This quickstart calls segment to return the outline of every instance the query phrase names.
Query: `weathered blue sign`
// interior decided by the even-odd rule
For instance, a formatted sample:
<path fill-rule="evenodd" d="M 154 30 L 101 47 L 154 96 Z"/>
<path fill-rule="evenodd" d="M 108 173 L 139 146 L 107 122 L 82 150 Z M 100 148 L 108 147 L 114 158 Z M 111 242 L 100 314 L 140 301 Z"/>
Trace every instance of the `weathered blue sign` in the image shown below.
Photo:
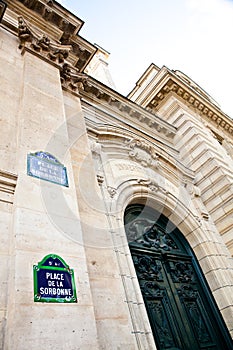
<path fill-rule="evenodd" d="M 29 154 L 27 160 L 27 174 L 34 177 L 55 183 L 64 186 L 68 187 L 68 183 L 66 167 L 63 166 L 55 157 L 48 153 L 40 151 L 33 154 Z"/>
<path fill-rule="evenodd" d="M 76 292 L 74 278 L 74 273 L 64 261 L 58 256 L 53 254 L 49 254 L 37 265 L 33 265 L 34 275 L 34 302 L 53 302 L 72 303 L 77 302 Z"/>

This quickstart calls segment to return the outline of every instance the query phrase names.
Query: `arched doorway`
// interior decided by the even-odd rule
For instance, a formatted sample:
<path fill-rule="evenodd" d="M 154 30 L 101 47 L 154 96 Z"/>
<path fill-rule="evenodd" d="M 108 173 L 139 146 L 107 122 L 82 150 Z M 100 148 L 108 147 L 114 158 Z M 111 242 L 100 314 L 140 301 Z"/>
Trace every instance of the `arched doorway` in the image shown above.
<path fill-rule="evenodd" d="M 134 204 L 126 208 L 124 220 L 128 242 L 143 297 L 156 344 L 159 350 L 168 349 L 173 350 L 197 350 L 201 349 L 210 350 L 228 350 L 233 349 L 231 338 L 202 273 L 198 263 L 190 246 L 180 231 L 174 227 L 167 233 L 166 228 L 171 224 L 166 217 L 149 207 Z"/>

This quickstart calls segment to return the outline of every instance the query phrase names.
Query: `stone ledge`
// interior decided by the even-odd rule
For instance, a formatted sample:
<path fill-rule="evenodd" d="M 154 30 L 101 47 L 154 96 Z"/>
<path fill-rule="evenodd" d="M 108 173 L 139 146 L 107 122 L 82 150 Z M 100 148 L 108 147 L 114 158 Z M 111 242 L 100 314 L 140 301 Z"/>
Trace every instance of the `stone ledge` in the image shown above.
<path fill-rule="evenodd" d="M 0 170 L 0 202 L 13 203 L 13 196 L 14 196 L 17 179 L 17 175 L 7 172 Z"/>
<path fill-rule="evenodd" d="M 137 120 L 140 124 L 145 125 L 151 129 L 155 130 L 169 139 L 173 139 L 176 133 L 176 128 L 163 120 L 156 115 L 151 113 L 142 107 L 122 96 L 104 85 L 99 83 L 89 76 L 87 80 L 83 82 L 83 89 L 79 91 L 81 95 L 84 99 L 91 100 L 92 104 L 99 104 L 100 102 L 111 109 L 116 111 L 118 114 L 125 115 L 131 120 Z"/>

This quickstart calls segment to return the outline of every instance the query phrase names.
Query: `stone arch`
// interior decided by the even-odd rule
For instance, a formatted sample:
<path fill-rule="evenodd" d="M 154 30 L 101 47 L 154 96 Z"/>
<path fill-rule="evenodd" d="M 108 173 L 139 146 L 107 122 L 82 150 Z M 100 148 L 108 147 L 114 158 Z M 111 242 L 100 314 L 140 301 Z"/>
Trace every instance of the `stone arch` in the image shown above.
<path fill-rule="evenodd" d="M 142 204 L 132 204 L 125 209 L 125 228 L 129 243 L 130 250 L 143 298 L 157 346 L 161 349 L 200 349 L 204 347 L 210 349 L 232 349 L 232 343 L 213 298 L 192 250 L 188 242 L 180 231 L 174 224 L 172 229 L 165 225 L 169 220 L 162 214 L 151 208 Z"/>
<path fill-rule="evenodd" d="M 149 158 L 147 164 L 140 167 L 143 171 L 125 171 L 122 175 L 111 171 L 111 166 L 100 174 L 103 178 L 102 190 L 108 217 L 110 221 L 114 247 L 125 287 L 126 298 L 130 308 L 136 335 L 143 348 L 153 348 L 153 339 L 141 296 L 130 254 L 124 228 L 123 221 L 125 208 L 132 203 L 145 203 L 162 212 L 182 233 L 189 243 L 195 254 L 226 323 L 233 336 L 233 306 L 232 277 L 233 269 L 229 254 L 215 226 L 210 219 L 205 219 L 194 204 L 189 189 L 183 181 L 183 176 L 188 176 L 185 169 L 179 163 L 176 169 L 180 183 L 170 186 L 170 179 L 166 177 L 168 173 L 164 173 L 165 184 L 157 183 L 157 175 L 159 168 L 150 169 Z M 98 146 L 93 148 L 94 155 L 99 158 L 102 169 L 107 164 L 113 162 L 120 164 L 124 161 L 128 164 L 140 164 L 130 158 L 128 150 L 122 143 L 130 135 L 125 131 L 124 135 L 106 135 L 102 135 L 98 142 L 97 146 L 102 142 L 105 148 L 104 152 Z M 147 151 L 148 147 L 139 141 L 139 146 Z M 175 165 L 173 157 L 170 157 L 170 166 Z"/>
<path fill-rule="evenodd" d="M 161 188 L 156 191 L 151 190 L 146 184 L 139 183 L 136 176 L 133 179 L 122 182 L 117 189 L 117 198 L 111 204 L 110 211 L 115 216 L 116 222 L 115 226 L 120 234 L 120 240 L 116 242 L 117 251 L 121 253 L 118 255 L 119 265 L 123 272 L 122 278 L 126 287 L 126 296 L 127 300 L 132 300 L 134 294 L 135 300 L 130 305 L 132 318 L 136 328 L 138 342 L 145 347 L 150 345 L 153 350 L 153 345 L 152 335 L 141 295 L 130 253 L 127 240 L 124 229 L 122 225 L 125 209 L 129 204 L 138 203 L 150 205 L 151 207 L 162 211 L 182 233 L 187 240 L 195 255 L 199 263 L 208 283 L 220 311 L 229 330 L 232 331 L 232 315 L 233 317 L 232 303 L 229 299 L 229 292 L 232 296 L 231 280 L 232 269 L 230 269 L 230 262 L 226 248 L 222 242 L 218 232 L 216 232 L 214 226 L 207 222 L 202 218 L 197 217 L 196 213 L 191 210 L 179 199 L 167 192 Z M 208 251 L 208 246 L 211 246 L 211 252 Z M 224 284 L 221 275 L 225 278 Z M 126 276 L 131 276 L 128 281 Z M 138 329 L 141 329 L 139 333 Z"/>

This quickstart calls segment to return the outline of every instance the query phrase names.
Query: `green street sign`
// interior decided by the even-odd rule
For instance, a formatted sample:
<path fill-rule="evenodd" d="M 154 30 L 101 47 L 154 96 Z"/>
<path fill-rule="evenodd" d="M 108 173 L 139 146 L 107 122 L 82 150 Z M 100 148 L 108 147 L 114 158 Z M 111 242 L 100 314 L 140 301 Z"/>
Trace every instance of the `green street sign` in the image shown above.
<path fill-rule="evenodd" d="M 34 302 L 44 302 L 67 303 L 76 303 L 77 301 L 76 291 L 74 277 L 74 273 L 73 269 L 70 269 L 63 259 L 57 255 L 53 254 L 49 254 L 42 259 L 38 264 L 33 266 L 34 284 Z"/>

